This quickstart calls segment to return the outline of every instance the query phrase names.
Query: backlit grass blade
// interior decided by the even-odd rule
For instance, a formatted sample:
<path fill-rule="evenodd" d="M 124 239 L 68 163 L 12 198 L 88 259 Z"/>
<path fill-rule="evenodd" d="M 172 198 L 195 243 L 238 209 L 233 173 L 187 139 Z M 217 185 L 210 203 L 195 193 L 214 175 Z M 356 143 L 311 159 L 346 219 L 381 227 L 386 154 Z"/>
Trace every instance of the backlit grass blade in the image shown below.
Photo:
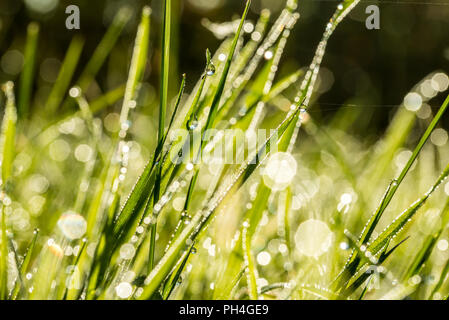
<path fill-rule="evenodd" d="M 30 104 L 35 71 L 35 66 L 37 54 L 37 50 L 39 33 L 39 25 L 33 22 L 28 25 L 27 32 L 27 36 L 24 55 L 24 64 L 22 74 L 20 80 L 20 84 L 18 104 L 18 112 L 21 117 L 27 117 L 30 108 Z"/>
<path fill-rule="evenodd" d="M 205 126 L 204 130 L 208 130 L 213 126 L 220 102 L 223 93 L 227 78 L 237 45 L 243 25 L 249 10 L 251 2 L 251 0 L 247 0 L 245 9 L 239 26 L 237 32 L 235 36 L 225 63 L 225 66 L 223 71 L 216 91 L 213 99 L 211 105 L 208 117 Z"/>
<path fill-rule="evenodd" d="M 101 96 L 91 102 L 90 103 L 90 109 L 93 114 L 97 113 L 103 110 L 112 105 L 118 101 L 123 97 L 125 91 L 125 87 L 126 86 L 122 85 L 105 93 Z"/>
<path fill-rule="evenodd" d="M 183 271 L 188 260 L 192 252 L 192 250 L 196 250 L 192 243 L 189 250 L 186 250 L 183 256 L 180 260 L 180 264 L 172 273 L 168 280 L 164 284 L 162 292 L 162 298 L 166 300 L 169 298 L 175 287 L 180 279 L 182 271 Z"/>
<path fill-rule="evenodd" d="M 418 155 L 434 130 L 447 109 L 449 105 L 449 96 L 448 96 L 428 127 L 415 148 L 411 156 L 396 180 L 396 183 L 392 185 L 392 187 L 385 200 L 379 208 L 378 211 L 381 215 L 386 208 L 389 204 L 394 195 L 416 159 Z"/>
<path fill-rule="evenodd" d="M 257 300 L 258 298 L 257 275 L 257 271 L 254 260 L 251 250 L 251 245 L 252 235 L 248 231 L 249 223 L 244 221 L 244 227 L 242 232 L 242 238 L 243 252 L 246 265 L 245 271 L 247 276 L 247 284 L 248 288 L 249 296 L 251 300 Z"/>
<path fill-rule="evenodd" d="M 431 195 L 438 187 L 449 175 L 449 164 L 432 187 L 421 198 L 416 201 L 407 209 L 402 213 L 370 243 L 366 244 L 366 251 L 375 256 L 380 252 L 387 247 L 389 243 L 390 243 L 426 202 Z M 355 254 L 352 262 L 346 265 L 339 277 L 339 281 L 337 287 L 339 287 L 347 292 L 353 292 L 354 284 L 345 290 L 342 286 L 345 281 L 360 270 L 363 264 L 359 264 L 360 260 Z M 361 285 L 360 279 L 357 285 Z M 392 251 L 388 251 L 390 255 Z"/>
<path fill-rule="evenodd" d="M 212 75 L 211 68 L 215 68 L 212 63 L 211 58 L 210 52 L 207 48 L 206 53 L 206 67 L 201 77 L 201 80 L 197 89 L 196 90 L 192 100 L 190 106 L 185 115 L 185 119 L 181 123 L 180 129 L 186 128 L 191 131 L 195 130 L 198 125 L 198 115 L 201 97 L 205 86 L 208 75 Z M 172 162 L 164 162 L 163 165 L 164 165 L 163 176 L 170 176 L 165 184 L 166 185 L 170 184 L 174 178 L 183 167 L 184 163 L 178 163 L 174 165 Z M 187 136 L 186 139 L 175 145 L 171 145 L 164 156 L 164 157 L 169 156 L 173 149 L 178 150 L 177 152 L 182 152 L 184 148 L 189 141 Z M 160 144 L 160 148 L 164 145 Z M 180 145 L 179 149 L 175 149 Z M 169 175 L 170 169 L 171 173 Z"/>
<path fill-rule="evenodd" d="M 4 205 L 2 205 L 0 210 L 1 216 L 1 236 L 0 259 L 0 300 L 6 300 L 8 295 L 7 290 L 8 268 L 8 243 L 7 234 L 6 215 Z"/>
<path fill-rule="evenodd" d="M 438 281 L 432 291 L 430 295 L 430 299 L 435 299 L 435 296 L 439 291 L 443 285 L 443 284 L 446 279 L 447 275 L 449 272 L 449 259 L 444 266 L 439 277 Z"/>
<path fill-rule="evenodd" d="M 160 91 L 159 121 L 158 141 L 162 141 L 165 131 L 165 121 L 168 97 L 169 72 L 170 62 L 171 29 L 171 14 L 172 16 L 171 0 L 164 0 L 163 11 L 163 29 L 162 27 L 161 61 Z"/>
<path fill-rule="evenodd" d="M 265 103 L 259 102 L 263 97 L 268 95 L 272 86 L 276 74 L 278 69 L 278 65 L 283 53 L 284 48 L 287 42 L 287 39 L 290 34 L 290 31 L 293 27 L 297 19 L 292 19 L 289 23 L 284 26 L 285 29 L 275 48 L 273 57 L 270 61 L 266 63 L 259 75 L 254 82 L 250 91 L 246 98 L 245 115 L 252 115 L 252 121 L 257 123 L 258 118 L 254 119 L 253 107 L 257 106 L 263 108 Z M 229 100 L 217 111 L 217 120 L 219 120 L 228 113 Z M 239 126 L 235 126 L 235 128 L 241 127 L 244 129 L 248 128 L 249 122 L 245 123 L 239 123 Z M 230 167 L 231 166 L 226 166 L 222 171 L 222 178 L 226 175 Z M 234 153 L 233 147 L 231 143 L 232 152 Z M 236 146 L 237 150 L 240 146 Z M 240 110 L 241 113 L 244 110 Z"/>
<path fill-rule="evenodd" d="M 368 250 L 374 254 L 378 252 L 386 243 L 390 239 L 394 238 L 410 220 L 416 213 L 424 204 L 430 196 L 449 175 L 449 164 L 441 174 L 435 183 L 426 193 L 426 194 L 419 199 L 414 203 L 400 215 L 383 231 L 379 235 L 376 239 L 371 242 L 367 247 Z"/>
<path fill-rule="evenodd" d="M 183 77 L 178 95 L 172 115 L 167 129 L 163 137 L 158 143 L 155 153 L 153 163 L 156 167 L 157 173 L 155 183 L 155 188 L 153 189 L 154 195 L 154 203 L 158 202 L 159 194 L 159 190 L 162 178 L 162 170 L 163 166 L 162 153 L 165 142 L 173 124 L 175 118 L 184 92 L 185 86 L 186 75 L 184 73 Z M 157 228 L 157 224 L 155 222 L 151 227 L 150 234 L 149 255 L 149 259 L 148 268 L 149 272 L 153 269 L 154 265 L 154 257 L 156 237 Z M 150 203 L 147 203 L 146 207 L 142 216 L 146 216 L 148 211 L 150 207 Z"/>
<path fill-rule="evenodd" d="M 86 240 L 85 238 L 81 240 L 81 243 L 77 255 L 73 257 L 71 264 L 74 267 L 72 273 L 71 272 L 68 277 L 72 276 L 72 274 L 76 270 L 82 270 L 80 267 L 80 263 L 82 260 L 83 255 L 87 246 L 87 238 Z M 62 299 L 62 300 L 66 300 L 67 298 L 77 294 L 76 293 L 77 289 L 76 288 L 72 289 L 67 287 L 64 289 L 64 293 Z"/>
<path fill-rule="evenodd" d="M 7 182 L 11 175 L 15 149 L 15 136 L 17 116 L 14 93 L 14 86 L 12 82 L 7 82 L 2 88 L 6 96 L 6 101 L 5 110 L 2 122 L 0 141 L 1 179 L 2 177 L 1 186 L 2 192 L 7 191 Z M 7 289 L 8 265 L 8 249 L 7 226 L 5 204 L 2 200 L 1 207 L 1 236 L 0 259 L 0 299 L 6 299 L 8 294 Z"/>
<path fill-rule="evenodd" d="M 221 108 L 225 109 L 219 112 L 224 115 L 229 108 L 234 104 L 241 93 L 247 85 L 256 71 L 266 52 L 276 43 L 283 31 L 286 25 L 294 23 L 299 17 L 298 13 L 294 13 L 297 7 L 297 0 L 292 1 L 288 1 L 285 8 L 275 22 L 269 33 L 256 51 L 256 53 L 249 62 L 245 70 L 233 80 L 232 86 L 228 89 L 224 95 L 226 98 Z"/>
<path fill-rule="evenodd" d="M 372 274 L 368 272 L 364 272 L 350 284 L 347 289 L 343 290 L 343 292 L 339 295 L 342 297 L 347 297 L 349 296 L 357 290 Z M 406 238 L 394 246 L 394 247 L 387 251 L 388 244 L 387 243 L 384 247 L 384 251 L 380 255 L 376 264 L 371 264 L 371 266 L 379 266 L 386 261 L 386 260 L 399 246 L 405 242 L 408 238 Z M 360 296 L 360 300 L 364 295 L 363 291 L 361 295 Z M 366 265 L 368 264 L 363 264 Z"/>
<path fill-rule="evenodd" d="M 424 145 L 436 127 L 437 124 L 445 112 L 449 104 L 449 95 L 441 107 L 416 146 L 413 153 L 399 175 L 398 178 L 393 181 L 388 188 L 379 206 L 368 222 L 361 234 L 359 241 L 360 245 L 366 244 L 370 239 L 370 237 L 378 223 L 382 215 L 392 199 L 394 195 L 422 149 Z M 342 276 L 348 272 L 348 268 L 354 268 L 358 264 L 355 253 L 348 262 L 340 276 Z M 428 196 L 418 201 L 410 210 L 414 213 L 427 199 Z M 376 249 L 379 250 L 380 246 Z"/>
<path fill-rule="evenodd" d="M 118 163 L 114 162 L 111 164 L 106 177 L 108 183 L 115 192 L 113 193 L 109 204 L 109 208 L 106 208 L 107 218 L 103 223 L 101 239 L 101 245 L 97 246 L 96 259 L 92 268 L 92 275 L 89 280 L 88 289 L 90 297 L 92 288 L 102 281 L 107 268 L 106 262 L 111 260 L 115 261 L 115 249 L 121 245 L 123 237 L 127 235 L 126 230 L 138 222 L 138 214 L 142 209 L 146 202 L 147 194 L 154 184 L 153 165 L 151 162 L 147 165 L 132 190 L 121 209 L 119 210 L 120 201 L 119 200 L 118 187 L 112 186 L 118 181 L 119 169 Z M 127 125 L 130 110 L 135 107 L 135 102 L 139 85 L 142 80 L 147 63 L 150 29 L 150 21 L 151 9 L 145 6 L 142 11 L 140 24 L 139 24 L 135 41 L 131 61 L 120 117 L 120 123 L 122 127 Z M 126 139 L 126 130 L 120 134 L 120 139 Z M 91 231 L 93 225 L 91 220 L 89 227 Z M 118 153 L 122 152 L 120 143 Z M 100 194 L 104 194 L 102 190 Z"/>
<path fill-rule="evenodd" d="M 317 48 L 315 54 L 299 90 L 297 95 L 294 100 L 296 108 L 303 108 L 305 111 L 309 106 L 310 101 L 314 91 L 316 82 L 326 50 L 329 40 L 338 26 L 353 9 L 359 4 L 360 0 L 343 0 L 338 6 L 326 27 L 325 31 Z M 280 143 L 282 144 L 288 141 L 289 145 L 288 150 L 292 149 L 296 141 L 297 136 L 299 132 L 299 124 L 301 120 L 298 120 L 288 131 L 284 141 Z"/>
<path fill-rule="evenodd" d="M 120 122 L 125 123 L 128 119 L 130 109 L 134 107 L 134 101 L 136 98 L 138 87 L 143 77 L 146 68 L 148 52 L 150 31 L 150 23 L 151 9 L 148 7 L 144 7 L 142 11 L 141 20 L 138 29 L 134 45 L 130 68 L 126 85 L 124 99 L 120 116 Z"/>
<path fill-rule="evenodd" d="M 114 224 L 113 230 L 114 234 L 118 236 L 125 230 L 129 228 L 129 224 L 135 223 L 134 219 L 139 220 L 138 213 L 143 208 L 146 203 L 148 194 L 154 186 L 155 178 L 155 172 L 153 163 L 148 163 L 131 192 L 120 212 L 118 217 Z"/>
<path fill-rule="evenodd" d="M 242 237 L 239 236 L 234 247 L 229 256 L 225 270 L 219 275 L 214 292 L 214 299 L 230 299 L 233 286 L 227 279 L 231 279 L 240 272 L 241 266 L 244 261 L 244 253 L 242 250 Z M 250 210 L 246 214 L 245 219 L 248 219 L 249 229 L 253 229 L 250 232 L 254 233 L 262 218 L 269 197 L 271 193 L 271 189 L 265 185 L 263 181 L 260 180 L 256 198 Z"/>
<path fill-rule="evenodd" d="M 425 238 L 421 247 L 419 251 L 415 255 L 408 269 L 403 278 L 404 282 L 409 280 L 413 275 L 419 274 L 429 260 L 435 246 L 441 235 L 447 226 L 449 219 L 449 197 L 444 207 L 441 211 L 441 220 L 440 225 L 434 233 L 433 230 L 429 230 L 431 234 L 430 234 Z"/>
<path fill-rule="evenodd" d="M 184 93 L 186 82 L 186 74 L 183 74 L 182 79 L 179 90 L 175 105 L 172 113 L 171 118 L 162 142 L 161 145 L 163 146 L 171 129 L 172 129 L 173 124 L 178 112 L 179 107 Z"/>
<path fill-rule="evenodd" d="M 229 74 L 230 80 L 235 80 L 236 76 L 240 74 L 242 70 L 246 67 L 249 61 L 256 51 L 258 46 L 263 39 L 271 16 L 269 9 L 264 9 L 260 11 L 260 16 L 255 27 L 250 39 L 246 45 L 238 52 L 237 58 L 235 62 L 232 66 Z"/>
<path fill-rule="evenodd" d="M 150 20 L 151 10 L 149 7 L 145 7 L 142 12 L 141 21 L 137 32 L 132 59 L 125 91 L 125 95 L 120 116 L 120 122 L 125 123 L 128 118 L 129 111 L 132 106 L 132 102 L 136 98 L 137 88 L 142 78 L 146 65 L 149 41 L 150 29 Z M 149 191 L 154 182 L 151 176 L 153 166 L 150 162 L 144 170 L 121 210 L 119 215 L 114 224 L 114 234 L 119 235 L 123 227 L 132 220 L 133 216 L 141 209 L 146 200 L 145 193 Z"/>
<path fill-rule="evenodd" d="M 163 11 L 163 26 L 162 30 L 161 59 L 160 92 L 159 118 L 158 135 L 158 145 L 161 145 L 165 134 L 165 122 L 168 98 L 168 94 L 170 59 L 171 49 L 170 51 L 171 41 L 171 19 L 172 13 L 171 0 L 164 0 Z M 156 163 L 156 178 L 153 193 L 155 204 L 159 201 L 162 176 L 162 163 Z M 148 268 L 152 271 L 154 264 L 155 236 L 156 236 L 157 224 L 155 223 L 151 225 L 150 236 L 151 237 Z"/>
<path fill-rule="evenodd" d="M 252 123 L 257 123 L 264 108 L 264 103 L 272 88 L 275 77 L 279 68 L 279 64 L 292 29 L 298 19 L 292 19 L 289 23 L 285 25 L 282 35 L 278 40 L 272 51 L 269 51 L 273 56 L 263 67 L 259 74 L 255 79 L 252 85 L 249 89 L 249 93 L 245 96 L 245 106 L 239 112 L 240 115 L 243 111 L 245 115 L 253 115 Z M 225 104 L 219 111 L 217 116 L 226 115 L 229 111 Z M 253 113 L 253 109 L 257 107 L 257 110 Z"/>

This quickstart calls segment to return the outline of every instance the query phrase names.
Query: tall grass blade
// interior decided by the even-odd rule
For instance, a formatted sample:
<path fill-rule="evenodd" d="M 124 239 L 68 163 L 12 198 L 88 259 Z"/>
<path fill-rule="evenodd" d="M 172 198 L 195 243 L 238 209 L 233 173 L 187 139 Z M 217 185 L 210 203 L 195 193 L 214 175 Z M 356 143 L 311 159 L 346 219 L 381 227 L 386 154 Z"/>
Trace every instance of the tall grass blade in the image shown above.
<path fill-rule="evenodd" d="M 131 9 L 128 7 L 123 7 L 118 11 L 104 36 L 96 48 L 77 82 L 77 84 L 81 89 L 83 91 L 87 90 L 89 86 L 105 62 L 107 57 L 115 45 L 128 21 L 131 19 Z"/>
<path fill-rule="evenodd" d="M 13 90 L 14 86 L 12 82 L 7 82 L 3 87 L 3 89 L 7 98 L 4 116 L 2 122 L 0 141 L 0 151 L 2 187 L 4 189 L 7 182 L 11 175 L 15 151 L 15 138 L 16 132 L 17 112 L 15 104 L 15 99 Z"/>
<path fill-rule="evenodd" d="M 39 233 L 39 229 L 35 229 L 37 230 L 34 230 L 33 237 L 22 262 L 20 266 L 20 270 L 19 271 L 22 279 L 24 279 L 30 264 L 36 244 Z M 16 300 L 22 288 L 20 286 L 24 284 L 16 281 L 16 283 L 12 292 L 11 297 L 12 300 Z"/>

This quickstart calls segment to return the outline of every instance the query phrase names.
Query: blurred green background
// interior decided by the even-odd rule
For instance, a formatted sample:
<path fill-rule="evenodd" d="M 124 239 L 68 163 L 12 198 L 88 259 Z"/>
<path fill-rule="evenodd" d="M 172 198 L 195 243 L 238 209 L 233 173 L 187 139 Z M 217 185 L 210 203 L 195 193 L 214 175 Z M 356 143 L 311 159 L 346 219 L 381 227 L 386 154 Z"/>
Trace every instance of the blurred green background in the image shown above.
<path fill-rule="evenodd" d="M 436 70 L 449 71 L 449 4 L 439 0 L 430 2 L 420 1 L 363 1 L 337 31 L 329 45 L 321 73 L 325 83 L 321 88 L 319 103 L 313 107 L 312 115 L 319 121 L 326 121 L 344 103 L 349 104 L 349 108 L 363 108 L 363 121 L 354 123 L 351 130 L 366 137 L 368 133 L 365 129 L 366 122 L 374 135 L 384 129 L 395 109 L 409 90 L 426 75 Z M 41 26 L 38 63 L 37 99 L 44 101 L 58 73 L 58 68 L 73 35 L 80 33 L 87 39 L 80 64 L 82 66 L 87 62 L 119 7 L 126 5 L 134 9 L 134 16 L 109 59 L 97 78 L 97 88 L 91 88 L 91 95 L 95 96 L 96 92 L 109 90 L 125 82 L 139 11 L 143 5 L 148 4 L 153 8 L 151 61 L 146 78 L 147 85 L 144 105 L 151 105 L 157 101 L 160 49 L 159 33 L 161 1 L 123 0 L 98 1 L 32 0 L 0 0 L 0 81 L 17 80 L 23 61 L 23 50 L 27 26 L 30 21 L 37 21 Z M 205 48 L 216 49 L 221 41 L 204 26 L 204 19 L 219 23 L 238 18 L 243 8 L 242 0 L 183 0 L 174 2 L 178 15 L 174 17 L 173 32 L 175 41 L 173 47 L 171 93 L 175 94 L 181 73 L 186 73 L 188 77 L 187 89 L 191 89 L 203 70 Z M 331 0 L 301 0 L 299 10 L 301 17 L 290 40 L 282 62 L 280 76 L 291 70 L 309 64 L 327 22 L 338 2 Z M 255 20 L 262 8 L 270 8 L 273 21 L 285 3 L 279 0 L 253 0 L 250 20 Z M 79 5 L 81 13 L 81 29 L 76 31 L 65 29 L 65 8 L 71 4 Z M 381 30 L 366 30 L 365 23 L 367 6 L 378 3 L 381 8 Z M 431 106 L 441 105 L 441 100 L 431 100 Z"/>

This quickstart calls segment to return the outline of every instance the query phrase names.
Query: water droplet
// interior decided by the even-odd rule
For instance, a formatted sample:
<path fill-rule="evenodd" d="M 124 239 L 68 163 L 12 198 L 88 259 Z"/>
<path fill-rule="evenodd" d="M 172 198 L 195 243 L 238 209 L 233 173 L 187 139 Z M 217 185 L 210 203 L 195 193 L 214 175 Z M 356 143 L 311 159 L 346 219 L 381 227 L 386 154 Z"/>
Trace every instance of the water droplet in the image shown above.
<path fill-rule="evenodd" d="M 206 71 L 206 75 L 209 76 L 213 76 L 215 74 L 216 70 L 216 69 L 215 65 L 211 62 L 207 65 Z"/>
<path fill-rule="evenodd" d="M 137 102 L 135 100 L 131 100 L 130 102 L 129 100 L 128 107 L 132 109 L 133 109 L 137 106 Z"/>
<path fill-rule="evenodd" d="M 345 250 L 349 249 L 349 244 L 346 242 L 341 242 L 339 246 L 341 248 L 339 249 Z"/>
<path fill-rule="evenodd" d="M 271 254 L 265 251 L 261 251 L 257 256 L 257 261 L 259 265 L 264 266 L 268 265 L 270 263 L 271 259 Z"/>
<path fill-rule="evenodd" d="M 278 191 L 285 189 L 289 185 L 293 179 L 296 173 L 297 169 L 297 163 L 293 156 L 289 153 L 279 152 L 274 154 L 268 159 L 267 164 L 264 170 L 264 174 L 263 176 L 265 184 L 273 190 Z"/>
<path fill-rule="evenodd" d="M 196 254 L 197 253 L 197 249 L 194 247 L 192 247 L 192 251 L 191 249 L 192 254 Z"/>
<path fill-rule="evenodd" d="M 329 228 L 327 224 L 322 221 L 313 219 L 309 219 L 301 224 L 298 228 L 295 237 L 295 242 L 298 250 L 303 254 L 307 256 L 314 257 L 318 257 L 329 250 L 333 240 L 333 233 Z"/>
<path fill-rule="evenodd" d="M 187 129 L 192 131 L 194 130 L 198 127 L 199 121 L 197 119 L 196 115 L 192 117 L 191 117 L 187 123 Z"/>
<path fill-rule="evenodd" d="M 264 57 L 267 61 L 268 60 L 272 59 L 274 54 L 273 53 L 272 51 L 266 51 L 264 55 Z"/>
<path fill-rule="evenodd" d="M 421 108 L 423 101 L 422 96 L 415 92 L 410 92 L 412 93 L 407 94 L 405 98 L 404 97 L 404 102 L 403 102 L 406 109 L 413 112 L 417 111 Z"/>
<path fill-rule="evenodd" d="M 69 93 L 70 97 L 75 98 L 77 98 L 81 96 L 81 88 L 79 87 L 72 87 L 69 91 Z"/>
<path fill-rule="evenodd" d="M 123 244 L 120 249 L 120 257 L 127 260 L 132 259 L 134 256 L 136 251 L 133 245 L 128 243 L 127 244 Z"/>

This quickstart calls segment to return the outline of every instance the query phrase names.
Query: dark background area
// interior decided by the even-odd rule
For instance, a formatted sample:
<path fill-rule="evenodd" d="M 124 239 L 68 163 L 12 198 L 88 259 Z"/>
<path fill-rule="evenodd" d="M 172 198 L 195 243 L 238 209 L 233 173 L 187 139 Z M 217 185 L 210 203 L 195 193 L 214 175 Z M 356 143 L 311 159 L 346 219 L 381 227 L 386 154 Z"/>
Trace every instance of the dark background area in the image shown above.
<path fill-rule="evenodd" d="M 318 106 L 324 122 L 338 105 L 350 100 L 367 106 L 386 105 L 391 107 L 366 109 L 371 115 L 371 125 L 375 130 L 384 128 L 387 123 L 395 105 L 399 105 L 409 90 L 426 75 L 436 70 L 449 71 L 449 2 L 440 0 L 430 1 L 363 1 L 338 28 L 329 44 L 323 64 L 324 68 L 331 71 L 334 81 L 332 87 L 320 97 Z M 106 72 L 100 73 L 98 84 L 106 89 L 125 80 L 130 54 L 141 7 L 148 3 L 152 8 L 152 61 L 147 80 L 157 90 L 160 50 L 159 29 L 161 0 L 144 1 L 138 0 L 115 1 L 83 0 L 0 0 L 0 58 L 7 50 L 16 49 L 22 52 L 27 24 L 31 21 L 38 21 L 41 27 L 38 62 L 42 63 L 45 59 L 55 58 L 61 61 L 73 34 L 80 33 L 87 39 L 80 65 L 85 63 L 102 37 L 118 8 L 126 4 L 134 9 L 134 17 L 117 45 L 117 52 L 111 55 L 109 65 L 114 64 L 117 70 L 117 79 L 106 79 Z M 173 26 L 175 37 L 180 40 L 174 46 L 179 48 L 178 61 L 173 60 L 172 75 L 188 74 L 188 88 L 192 87 L 204 68 L 204 52 L 206 48 L 216 49 L 221 42 L 200 23 L 204 16 L 214 22 L 223 22 L 238 18 L 244 7 L 243 0 L 175 0 L 179 19 Z M 309 64 L 326 25 L 339 1 L 299 0 L 300 19 L 294 30 L 283 58 L 280 71 L 281 75 L 296 68 Z M 272 10 L 272 21 L 276 19 L 285 2 L 278 0 L 254 0 L 249 19 L 255 21 L 261 8 L 266 6 Z M 81 13 L 81 30 L 73 31 L 65 29 L 65 7 L 71 4 L 79 5 Z M 381 30 L 367 30 L 365 26 L 365 7 L 379 3 L 381 14 Z M 0 80 L 16 79 L 17 75 L 6 74 L 0 67 Z M 431 106 L 437 107 L 444 97 L 431 100 Z M 39 12 L 35 8 L 49 8 L 47 12 Z M 173 81 L 172 86 L 174 91 L 177 84 Z"/>

